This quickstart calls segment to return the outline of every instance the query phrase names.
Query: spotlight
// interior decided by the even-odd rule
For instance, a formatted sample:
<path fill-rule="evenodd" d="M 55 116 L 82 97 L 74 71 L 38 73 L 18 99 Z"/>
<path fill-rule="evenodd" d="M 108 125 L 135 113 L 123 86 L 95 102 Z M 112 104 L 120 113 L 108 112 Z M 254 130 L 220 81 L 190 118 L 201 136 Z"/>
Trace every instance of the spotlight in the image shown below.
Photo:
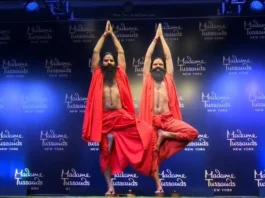
<path fill-rule="evenodd" d="M 243 17 L 244 15 L 251 16 L 263 16 L 265 13 L 265 7 L 264 0 L 248 0 L 244 6 L 243 5 L 242 13 Z"/>
<path fill-rule="evenodd" d="M 29 0 L 25 2 L 25 8 L 27 12 L 37 12 L 39 9 L 39 5 L 37 1 L 35 0 Z"/>
<path fill-rule="evenodd" d="M 252 0 L 250 3 L 250 10 L 255 12 L 259 12 L 264 10 L 264 3 L 258 0 Z"/>
<path fill-rule="evenodd" d="M 223 0 L 222 5 L 222 14 L 227 15 L 235 14 L 242 15 L 264 15 L 265 13 L 265 0 Z"/>

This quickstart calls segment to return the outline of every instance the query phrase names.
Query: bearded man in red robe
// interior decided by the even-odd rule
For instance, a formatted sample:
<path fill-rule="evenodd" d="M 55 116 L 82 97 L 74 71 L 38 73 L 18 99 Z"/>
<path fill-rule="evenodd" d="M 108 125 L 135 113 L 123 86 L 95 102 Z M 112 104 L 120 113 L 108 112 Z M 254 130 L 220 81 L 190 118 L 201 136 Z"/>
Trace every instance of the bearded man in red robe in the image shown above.
<path fill-rule="evenodd" d="M 161 23 L 159 25 L 156 34 L 146 53 L 143 70 L 143 87 L 140 105 L 140 118 L 155 128 L 158 134 L 157 147 L 159 151 L 158 161 L 158 165 L 164 160 L 172 156 L 176 153 L 182 150 L 191 142 L 196 140 L 198 136 L 198 131 L 193 127 L 182 121 L 182 117 L 177 93 L 173 77 L 174 73 L 174 68 L 171 53 L 163 35 Z M 156 44 L 160 38 L 165 57 L 165 63 L 162 58 L 155 58 L 152 62 L 151 58 L 156 45 Z M 153 175 L 157 188 L 156 193 L 164 193 L 159 179 L 158 168 Z"/>
<path fill-rule="evenodd" d="M 113 32 L 110 22 L 108 20 L 104 33 L 98 41 L 93 51 L 92 64 L 92 70 L 93 76 L 90 84 L 83 124 L 82 138 L 88 142 L 100 142 L 100 165 L 101 169 L 104 174 L 108 186 L 108 190 L 106 196 L 116 194 L 111 179 L 111 174 L 120 174 L 130 164 L 135 170 L 144 175 L 148 175 L 153 174 L 157 167 L 157 147 L 156 149 L 157 136 L 152 127 L 145 122 L 143 122 L 136 116 L 131 91 L 126 73 L 126 64 L 124 51 L 119 41 Z M 114 57 L 111 53 L 105 53 L 100 62 L 100 51 L 107 36 L 111 37 L 116 48 L 118 56 L 116 65 Z"/>

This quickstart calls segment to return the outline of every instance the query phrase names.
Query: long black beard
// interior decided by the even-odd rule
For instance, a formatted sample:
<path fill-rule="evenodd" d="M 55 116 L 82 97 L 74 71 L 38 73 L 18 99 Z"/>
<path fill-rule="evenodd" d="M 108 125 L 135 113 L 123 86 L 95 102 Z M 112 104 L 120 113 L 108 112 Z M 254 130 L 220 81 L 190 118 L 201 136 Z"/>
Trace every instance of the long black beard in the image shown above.
<path fill-rule="evenodd" d="M 114 82 L 115 76 L 116 76 L 117 66 L 109 65 L 107 66 L 101 66 L 101 71 L 103 75 L 104 79 L 104 84 L 109 85 L 107 86 L 112 86 Z"/>
<path fill-rule="evenodd" d="M 155 81 L 155 82 L 160 83 L 162 82 L 166 73 L 166 70 L 163 68 L 154 68 L 156 69 L 152 69 L 150 73 L 151 73 L 152 76 Z"/>

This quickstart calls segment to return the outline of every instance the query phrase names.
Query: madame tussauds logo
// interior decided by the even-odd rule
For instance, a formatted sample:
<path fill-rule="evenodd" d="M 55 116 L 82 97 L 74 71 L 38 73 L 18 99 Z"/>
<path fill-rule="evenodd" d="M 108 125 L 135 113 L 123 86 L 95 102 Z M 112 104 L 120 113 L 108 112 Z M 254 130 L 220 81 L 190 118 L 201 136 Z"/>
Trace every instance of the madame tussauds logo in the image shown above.
<path fill-rule="evenodd" d="M 229 72 L 229 74 L 247 74 L 249 73 L 247 72 L 252 70 L 251 64 L 253 62 L 249 59 L 238 58 L 238 57 L 234 55 L 226 57 L 224 55 L 223 58 L 223 65 L 224 65 L 227 72 Z"/>
<path fill-rule="evenodd" d="M 123 172 L 119 174 L 114 174 L 111 179 L 112 182 L 114 186 L 138 186 L 138 182 L 136 180 L 139 176 L 137 174 L 133 173 L 125 173 Z"/>
<path fill-rule="evenodd" d="M 236 187 L 235 179 L 236 179 L 235 175 L 233 174 L 225 174 L 221 173 L 218 169 L 213 170 L 215 171 L 209 171 L 205 170 L 205 179 L 207 182 L 208 187 L 215 188 L 226 188 L 230 187 L 231 188 Z"/>
<path fill-rule="evenodd" d="M 246 35 L 250 36 L 251 39 L 264 39 L 265 37 L 265 24 L 261 23 L 260 24 L 257 20 L 253 20 L 251 21 L 244 21 L 244 29 L 246 33 Z"/>
<path fill-rule="evenodd" d="M 81 24 L 77 24 L 79 25 L 70 25 L 69 28 L 69 34 L 71 35 L 71 39 L 90 39 L 95 38 L 95 35 L 92 33 L 96 31 L 95 30 L 93 27 L 86 27 Z"/>
<path fill-rule="evenodd" d="M 220 39 L 224 39 L 225 36 L 227 36 L 227 26 L 224 24 L 215 24 L 214 22 L 210 21 L 206 22 L 199 22 L 199 30 L 204 38 L 206 39 L 204 40 Z"/>
<path fill-rule="evenodd" d="M 143 57 L 137 58 L 133 57 L 132 63 L 132 67 L 134 68 L 135 73 L 137 73 L 137 75 L 142 76 L 143 69 L 144 63 L 145 58 Z"/>
<path fill-rule="evenodd" d="M 165 22 L 161 23 L 163 31 L 163 34 L 166 39 L 174 40 L 178 40 L 180 39 L 178 38 L 183 36 L 182 30 L 183 32 L 183 28 L 180 26 L 169 24 L 168 22 Z M 157 29 L 159 24 L 157 22 L 155 25 L 155 32 Z"/>
<path fill-rule="evenodd" d="M 72 168 L 71 170 L 66 170 L 62 169 L 61 174 L 61 180 L 63 180 L 63 186 L 90 186 L 90 183 L 89 178 L 91 178 L 91 175 L 88 173 L 80 173 L 76 172 L 76 170 Z"/>
<path fill-rule="evenodd" d="M 22 108 L 24 109 L 25 113 L 43 113 L 47 108 L 48 110 L 48 98 L 45 96 L 32 95 L 28 95 L 22 94 L 21 96 L 21 100 Z"/>
<path fill-rule="evenodd" d="M 68 61 L 69 62 L 65 61 L 61 61 L 57 58 L 53 58 L 55 59 L 46 59 L 45 62 L 45 66 L 48 70 L 52 68 L 65 68 L 67 69 L 72 66 L 72 63 Z M 52 72 L 51 70 L 50 72 Z M 69 71 L 68 72 L 69 74 Z"/>
<path fill-rule="evenodd" d="M 113 30 L 118 39 L 122 42 L 123 41 L 135 41 L 136 37 L 137 39 L 139 35 L 138 36 L 139 28 L 136 26 L 129 26 L 123 23 L 121 23 L 117 25 L 113 25 Z"/>
<path fill-rule="evenodd" d="M 254 170 L 254 180 L 257 181 L 257 186 L 260 187 L 265 187 L 265 181 L 264 183 L 265 177 L 265 170 L 263 171 L 258 172 L 257 170 Z"/>
<path fill-rule="evenodd" d="M 229 107 L 230 109 L 231 107 L 230 98 L 228 96 L 224 96 L 218 95 L 214 92 L 213 91 L 209 93 L 204 93 L 203 91 L 201 96 L 202 98 L 202 103 L 204 104 L 204 108 L 206 108 L 208 112 L 227 112 Z"/>
<path fill-rule="evenodd" d="M 182 73 L 182 75 L 187 75 L 185 76 L 194 75 L 201 75 L 203 74 L 201 73 L 206 71 L 206 66 L 205 68 L 206 62 L 203 60 L 196 60 L 191 58 L 193 57 L 188 56 L 183 58 L 177 57 L 177 65 Z"/>
<path fill-rule="evenodd" d="M 29 66 L 27 62 L 22 62 L 15 60 L 17 59 L 11 58 L 13 59 L 3 59 L 2 64 L 3 73 L 7 76 L 5 77 L 23 77 L 29 72 L 28 69 Z"/>
<path fill-rule="evenodd" d="M 47 69 L 47 73 L 48 73 L 50 77 L 68 77 L 68 73 L 69 75 L 72 71 L 71 66 L 72 68 L 72 63 L 68 61 L 61 61 L 57 58 L 53 58 L 55 59 L 46 59 L 45 62 L 45 68 Z"/>
<path fill-rule="evenodd" d="M 68 146 L 68 138 L 69 138 L 67 134 L 56 134 L 54 130 L 48 130 L 46 131 L 41 131 L 40 134 L 40 138 L 42 145 L 42 147 L 45 147 L 45 150 L 63 150 L 65 149 L 63 148 Z"/>
<path fill-rule="evenodd" d="M 29 39 L 31 42 L 32 43 L 48 43 L 52 38 L 53 30 L 49 28 L 44 28 L 39 25 L 34 25 L 36 26 L 28 26 L 27 30 L 27 34 Z"/>
<path fill-rule="evenodd" d="M 250 103 L 251 101 L 251 107 L 257 112 L 264 112 L 265 110 L 265 94 L 264 94 L 260 91 L 253 91 L 249 93 L 249 98 L 248 96 Z"/>
<path fill-rule="evenodd" d="M 189 143 L 187 147 L 186 146 L 185 151 L 205 151 L 207 146 L 208 148 L 209 146 L 209 138 L 208 134 L 199 134 L 199 135 L 196 141 L 194 142 Z"/>
<path fill-rule="evenodd" d="M 27 168 L 23 169 L 25 170 L 21 170 L 15 169 L 15 173 L 14 178 L 16 181 L 16 185 L 25 185 L 38 186 L 42 186 L 43 184 L 42 178 L 45 176 L 41 173 L 33 173 Z"/>
<path fill-rule="evenodd" d="M 233 147 L 233 151 L 243 151 L 241 150 L 248 151 L 254 151 L 254 147 L 255 147 L 258 145 L 257 140 L 258 137 L 254 134 L 249 134 L 241 133 L 243 132 L 239 129 L 234 130 L 230 131 L 228 130 L 226 131 L 227 137 L 227 139 L 229 142 L 230 147 Z"/>
<path fill-rule="evenodd" d="M 92 27 L 83 26 L 82 24 L 77 24 L 79 25 L 70 25 L 69 27 L 69 31 L 70 39 L 75 43 L 82 43 L 91 42 L 95 37 L 95 29 Z"/>
<path fill-rule="evenodd" d="M 79 93 L 75 93 L 73 94 L 66 94 L 65 97 L 65 102 L 67 105 L 67 109 L 69 109 L 69 112 L 72 113 L 84 113 L 86 107 L 87 97 L 83 97 L 78 94 Z"/>
<path fill-rule="evenodd" d="M 15 59 L 14 58 L 10 60 L 5 60 L 5 58 L 2 62 L 2 68 L 10 68 L 21 67 L 23 68 L 28 67 L 28 63 L 24 62 L 19 62 Z"/>
<path fill-rule="evenodd" d="M 8 150 L 18 150 L 20 146 L 21 148 L 23 145 L 23 141 L 22 143 L 23 138 L 24 138 L 22 134 L 16 133 L 12 133 L 8 130 L 2 130 L 4 131 L 0 131 L 0 151 L 3 150 L 7 150 L 8 147 Z"/>
<path fill-rule="evenodd" d="M 187 178 L 188 177 L 184 174 L 179 174 L 171 173 L 173 172 L 169 169 L 165 169 L 167 170 L 164 170 L 160 173 L 159 174 L 161 178 L 160 181 L 162 186 L 173 186 L 186 187 L 187 185 L 186 181 L 185 181 Z"/>

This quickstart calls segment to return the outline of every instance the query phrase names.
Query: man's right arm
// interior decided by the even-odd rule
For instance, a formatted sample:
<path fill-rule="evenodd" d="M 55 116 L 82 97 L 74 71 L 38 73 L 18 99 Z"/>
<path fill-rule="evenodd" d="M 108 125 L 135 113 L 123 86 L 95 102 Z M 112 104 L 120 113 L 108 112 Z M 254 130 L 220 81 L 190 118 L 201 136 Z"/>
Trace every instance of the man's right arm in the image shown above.
<path fill-rule="evenodd" d="M 146 53 L 144 62 L 143 71 L 143 76 L 144 78 L 149 74 L 151 65 L 151 59 L 157 42 L 161 34 L 161 25 L 160 23 L 157 29 L 155 37 L 149 47 Z"/>
<path fill-rule="evenodd" d="M 104 34 L 101 37 L 98 41 L 93 51 L 92 59 L 91 72 L 94 73 L 95 69 L 99 66 L 100 56 L 100 52 L 104 43 L 106 37 L 109 33 L 110 25 L 110 21 L 107 21 Z"/>
<path fill-rule="evenodd" d="M 150 45 L 146 53 L 144 61 L 143 71 L 143 75 L 146 76 L 150 71 L 151 61 L 152 55 L 154 51 L 158 38 L 159 37 L 155 37 L 151 44 Z"/>
<path fill-rule="evenodd" d="M 100 52 L 105 40 L 106 34 L 105 32 L 98 41 L 93 51 L 92 59 L 91 72 L 93 73 L 98 66 L 99 65 L 100 57 Z"/>

